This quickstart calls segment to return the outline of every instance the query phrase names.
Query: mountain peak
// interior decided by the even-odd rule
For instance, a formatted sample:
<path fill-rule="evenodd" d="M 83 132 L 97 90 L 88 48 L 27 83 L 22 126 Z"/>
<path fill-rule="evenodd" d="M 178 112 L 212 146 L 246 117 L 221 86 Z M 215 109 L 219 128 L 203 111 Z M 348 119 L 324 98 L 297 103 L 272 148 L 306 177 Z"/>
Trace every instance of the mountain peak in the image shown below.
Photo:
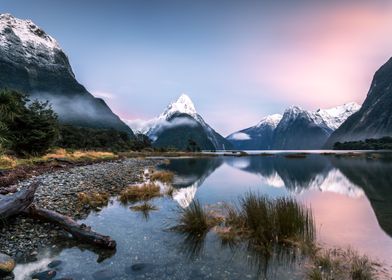
<path fill-rule="evenodd" d="M 15 42 L 15 38 L 18 41 L 25 47 L 43 47 L 47 49 L 60 49 L 59 45 L 55 39 L 47 34 L 39 27 L 35 23 L 30 20 L 19 19 L 8 13 L 4 14 L 0 14 L 0 44 L 5 47 L 11 36 L 14 40 L 10 40 Z"/>
<path fill-rule="evenodd" d="M 258 127 L 265 125 L 268 125 L 274 128 L 276 128 L 276 127 L 279 123 L 282 118 L 282 115 L 280 114 L 274 114 L 262 118 L 258 124 L 255 126 Z"/>
<path fill-rule="evenodd" d="M 176 113 L 180 113 L 187 114 L 195 118 L 196 118 L 197 114 L 197 112 L 193 103 L 189 96 L 185 94 L 181 94 L 179 98 L 168 106 L 162 115 L 163 116 L 167 119 L 171 116 Z"/>

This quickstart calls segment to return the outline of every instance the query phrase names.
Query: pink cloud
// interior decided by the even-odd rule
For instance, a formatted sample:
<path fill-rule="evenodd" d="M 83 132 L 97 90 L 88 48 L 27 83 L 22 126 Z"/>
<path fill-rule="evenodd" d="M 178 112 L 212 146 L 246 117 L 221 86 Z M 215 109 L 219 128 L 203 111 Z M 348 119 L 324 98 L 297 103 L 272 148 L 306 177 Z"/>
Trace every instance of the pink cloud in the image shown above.
<path fill-rule="evenodd" d="M 331 106 L 351 101 L 362 102 L 365 97 L 374 73 L 392 54 L 392 38 L 389 34 L 392 26 L 392 10 L 366 4 L 353 7 L 335 7 L 321 13 L 306 13 L 298 14 L 291 20 L 287 20 L 274 30 L 279 41 L 277 46 L 275 40 L 271 46 L 266 43 L 263 48 L 248 64 L 252 78 L 262 89 L 279 94 L 275 98 L 304 106 L 310 109 Z"/>

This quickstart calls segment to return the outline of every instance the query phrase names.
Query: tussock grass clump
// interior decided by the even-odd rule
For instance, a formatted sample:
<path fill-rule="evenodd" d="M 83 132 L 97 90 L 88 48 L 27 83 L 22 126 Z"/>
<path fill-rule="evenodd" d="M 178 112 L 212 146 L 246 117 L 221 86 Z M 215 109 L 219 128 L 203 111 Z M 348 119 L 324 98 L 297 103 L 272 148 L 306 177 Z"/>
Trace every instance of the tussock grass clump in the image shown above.
<path fill-rule="evenodd" d="M 130 209 L 137 212 L 141 212 L 143 216 L 147 221 L 148 217 L 149 219 L 150 211 L 154 211 L 159 209 L 158 208 L 152 204 L 146 201 L 141 204 L 132 206 L 131 205 Z"/>
<path fill-rule="evenodd" d="M 73 151 L 68 151 L 64 149 L 57 149 L 42 157 L 44 160 L 57 159 L 63 159 L 71 161 L 88 160 L 110 159 L 114 159 L 118 157 L 118 156 L 111 152 L 95 151 L 83 151 L 79 150 Z"/>
<path fill-rule="evenodd" d="M 311 209 L 305 207 L 301 205 L 293 198 L 285 198 L 271 199 L 265 196 L 258 195 L 253 193 L 249 193 L 240 199 L 240 203 L 239 208 L 233 208 L 229 209 L 226 219 L 226 224 L 234 228 L 244 238 L 249 240 L 257 247 L 263 250 L 270 250 L 274 244 L 285 244 L 299 246 L 306 242 L 310 244 L 315 240 L 314 221 Z"/>
<path fill-rule="evenodd" d="M 148 202 L 143 202 L 142 204 L 131 206 L 130 209 L 134 211 L 149 212 L 147 211 L 157 210 L 158 208 L 152 204 Z"/>
<path fill-rule="evenodd" d="M 150 176 L 151 181 L 159 181 L 163 183 L 172 183 L 174 178 L 174 173 L 169 171 L 154 171 L 156 172 L 152 172 L 152 173 Z"/>
<path fill-rule="evenodd" d="M 17 160 L 10 156 L 4 155 L 0 155 L 0 169 L 11 169 L 17 166 Z"/>
<path fill-rule="evenodd" d="M 219 222 L 216 218 L 211 215 L 206 211 L 198 200 L 194 200 L 187 208 L 180 208 L 179 213 L 180 215 L 177 224 L 171 229 L 177 232 L 199 236 L 205 235 L 209 230 Z"/>
<path fill-rule="evenodd" d="M 369 259 L 366 255 L 361 255 L 350 249 L 345 250 L 339 249 L 318 250 L 312 258 L 313 266 L 307 271 L 307 278 L 310 280 L 348 279 L 353 280 L 368 280 L 377 279 L 376 274 L 376 264 Z"/>
<path fill-rule="evenodd" d="M 159 186 L 153 183 L 145 183 L 141 186 L 137 185 L 130 186 L 126 188 L 120 193 L 119 198 L 122 203 L 133 202 L 135 202 L 145 200 L 149 200 L 153 198 L 161 196 L 160 190 Z"/>
<path fill-rule="evenodd" d="M 108 193 L 104 192 L 97 192 L 89 193 L 81 192 L 77 194 L 77 195 L 79 202 L 82 205 L 88 205 L 93 208 L 95 208 L 105 206 L 108 204 L 110 196 Z"/>

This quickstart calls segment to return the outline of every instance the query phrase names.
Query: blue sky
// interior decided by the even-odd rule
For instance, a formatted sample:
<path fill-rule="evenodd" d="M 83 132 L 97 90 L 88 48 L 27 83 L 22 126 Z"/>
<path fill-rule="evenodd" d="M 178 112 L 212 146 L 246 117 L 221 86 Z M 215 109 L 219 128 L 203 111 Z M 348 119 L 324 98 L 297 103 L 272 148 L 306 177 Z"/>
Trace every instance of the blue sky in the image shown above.
<path fill-rule="evenodd" d="M 159 114 L 167 104 L 182 93 L 187 93 L 193 100 L 199 113 L 219 132 L 226 135 L 235 130 L 254 125 L 264 115 L 283 112 L 289 105 L 298 105 L 308 109 L 324 108 L 352 101 L 361 103 L 365 97 L 373 74 L 392 54 L 392 9 L 390 1 L 384 0 L 298 1 L 212 0 L 189 1 L 185 0 L 95 1 L 91 0 L 75 1 L 33 0 L 1 0 L 0 12 L 10 12 L 17 17 L 31 19 L 48 33 L 57 39 L 69 57 L 77 78 L 93 94 L 104 98 L 114 111 L 124 119 L 149 119 Z"/>

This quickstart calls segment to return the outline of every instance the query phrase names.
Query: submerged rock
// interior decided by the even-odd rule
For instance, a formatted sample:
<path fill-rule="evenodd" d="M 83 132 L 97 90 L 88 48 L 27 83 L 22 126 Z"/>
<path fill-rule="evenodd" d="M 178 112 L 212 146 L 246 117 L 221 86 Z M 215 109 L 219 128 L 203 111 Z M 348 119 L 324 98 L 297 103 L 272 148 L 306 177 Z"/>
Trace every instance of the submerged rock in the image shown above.
<path fill-rule="evenodd" d="M 131 266 L 126 268 L 125 271 L 127 274 L 140 273 L 146 273 L 151 272 L 154 268 L 155 267 L 154 264 L 150 263 L 136 263 L 132 265 Z"/>
<path fill-rule="evenodd" d="M 63 263 L 61 260 L 55 260 L 51 262 L 48 264 L 49 269 L 50 268 L 55 268 L 59 266 Z"/>
<path fill-rule="evenodd" d="M 40 272 L 32 274 L 32 279 L 44 280 L 48 280 L 53 279 L 56 275 L 57 274 L 56 271 L 52 270 L 48 270 L 46 271 Z"/>
<path fill-rule="evenodd" d="M 5 254 L 0 253 L 0 274 L 8 274 L 12 272 L 15 267 L 16 263 L 15 263 L 14 259 L 13 259 L 9 256 Z"/>

